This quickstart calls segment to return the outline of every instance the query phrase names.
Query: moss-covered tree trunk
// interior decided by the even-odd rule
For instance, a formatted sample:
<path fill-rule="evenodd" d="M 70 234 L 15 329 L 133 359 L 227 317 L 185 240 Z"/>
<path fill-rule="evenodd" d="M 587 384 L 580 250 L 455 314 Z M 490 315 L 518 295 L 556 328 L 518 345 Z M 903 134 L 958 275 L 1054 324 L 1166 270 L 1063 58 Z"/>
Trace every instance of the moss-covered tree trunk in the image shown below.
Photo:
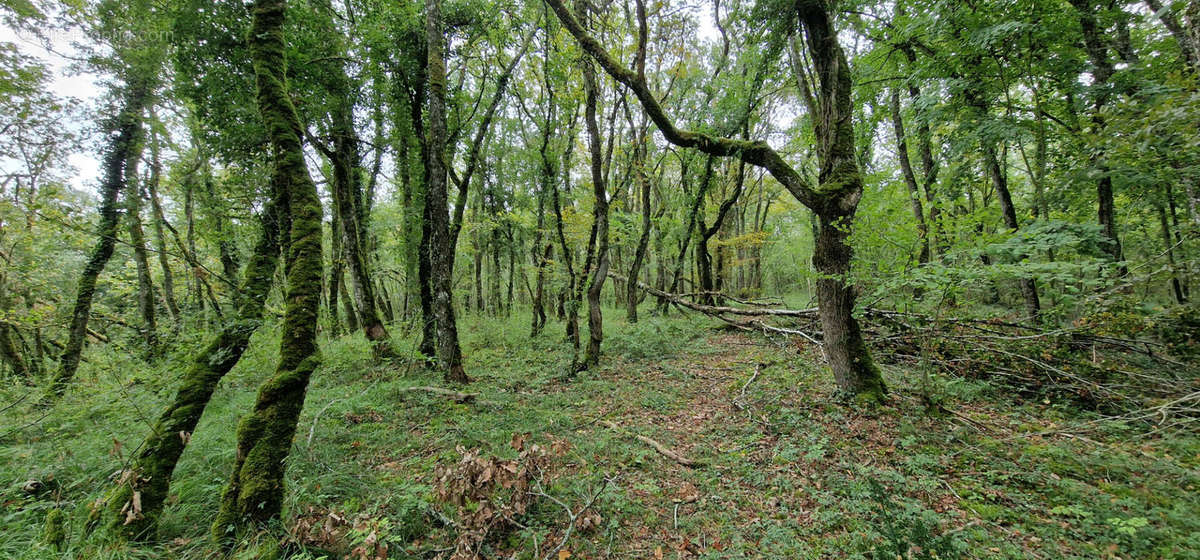
<path fill-rule="evenodd" d="M 142 115 L 148 102 L 149 85 L 135 78 L 126 85 L 119 113 L 105 124 L 109 141 L 103 161 L 103 173 L 100 190 L 99 222 L 97 228 L 98 240 L 84 268 L 77 286 L 75 303 L 72 311 L 67 340 L 51 389 L 51 398 L 62 396 L 78 369 L 88 327 L 89 318 L 98 278 L 114 252 L 120 217 L 118 201 L 128 179 L 126 168 L 130 155 L 142 140 Z"/>
<path fill-rule="evenodd" d="M 813 264 L 823 273 L 818 286 L 818 298 L 827 355 L 840 389 L 862 401 L 879 401 L 885 397 L 885 386 L 865 344 L 853 313 L 855 290 L 847 276 L 852 258 L 851 248 L 845 242 L 863 191 L 863 184 L 856 159 L 853 129 L 852 84 L 849 66 L 838 40 L 829 3 L 821 0 L 804 0 L 794 3 L 795 13 L 806 36 L 817 92 L 804 91 L 810 105 L 821 168 L 818 185 L 814 187 L 765 142 L 734 139 L 677 128 L 648 86 L 644 76 L 625 67 L 591 36 L 568 10 L 562 0 L 545 0 L 586 52 L 596 59 L 610 76 L 631 89 L 644 109 L 666 139 L 676 145 L 698 149 L 711 156 L 740 158 L 747 163 L 764 168 L 800 202 L 814 211 L 821 221 Z M 638 13 L 640 36 L 646 36 L 644 4 L 639 0 Z"/>
<path fill-rule="evenodd" d="M 277 181 L 287 194 L 290 223 L 285 269 L 286 274 L 285 307 L 281 336 L 280 360 L 275 374 L 260 387 L 253 410 L 241 421 L 237 434 L 237 450 L 231 478 L 223 493 L 213 532 L 218 539 L 225 541 L 239 530 L 261 526 L 280 514 L 284 489 L 285 460 L 290 452 L 297 422 L 302 409 L 309 380 L 319 361 L 316 332 L 321 295 L 322 252 L 322 205 L 315 186 L 308 172 L 300 139 L 302 128 L 289 96 L 286 81 L 284 25 L 287 0 L 258 0 L 252 7 L 253 21 L 248 41 L 256 77 L 258 106 L 268 132 L 274 160 L 273 181 Z"/>
<path fill-rule="evenodd" d="M 458 338 L 452 289 L 452 277 L 454 254 L 453 234 L 449 220 L 446 155 L 447 132 L 446 123 L 446 66 L 444 50 L 445 40 L 440 0 L 425 0 L 426 15 L 425 30 L 427 49 L 427 160 L 428 178 L 426 188 L 426 218 L 429 224 L 429 235 L 430 288 L 437 335 L 437 356 L 440 368 L 447 381 L 460 383 L 470 381 L 464 370 Z"/>
<path fill-rule="evenodd" d="M 358 323 L 371 343 L 377 357 L 393 355 L 390 345 L 390 336 L 382 321 L 375 286 L 370 269 L 370 247 L 367 228 L 375 180 L 379 165 L 378 159 L 365 194 L 363 182 L 365 172 L 361 158 L 359 132 L 355 129 L 354 112 L 361 92 L 358 84 L 346 69 L 347 53 L 346 39 L 333 20 L 336 14 L 329 0 L 321 0 L 317 5 L 319 16 L 317 26 L 328 38 L 322 64 L 327 77 L 325 81 L 330 103 L 329 118 L 332 149 L 322 147 L 333 166 L 333 178 L 330 189 L 336 226 L 332 232 L 340 241 L 341 261 L 347 269 L 350 288 L 358 315 Z M 376 124 L 383 117 L 377 113 Z"/>
<path fill-rule="evenodd" d="M 28 382 L 28 378 L 35 368 L 28 363 L 19 350 L 13 336 L 16 332 L 16 327 L 0 318 L 0 361 L 9 364 L 15 377 L 24 381 Z M 0 271 L 0 313 L 6 314 L 9 310 L 11 303 L 6 287 L 5 274 Z"/>
<path fill-rule="evenodd" d="M 856 289 L 848 279 L 854 250 L 847 242 L 857 207 L 863 192 L 863 182 L 856 157 L 853 124 L 852 83 L 849 65 L 839 44 L 830 7 L 824 2 L 797 2 L 799 19 L 806 34 L 818 88 L 814 123 L 821 165 L 815 203 L 810 205 L 818 218 L 818 233 L 814 248 L 813 263 L 820 276 L 817 282 L 818 303 L 822 326 L 824 351 L 840 391 L 862 402 L 879 402 L 885 399 L 886 389 L 880 371 L 873 361 L 854 314 Z"/>
<path fill-rule="evenodd" d="M 380 317 L 371 277 L 362 221 L 364 215 L 361 179 L 362 173 L 359 149 L 359 139 L 353 125 L 351 100 L 353 93 L 349 78 L 339 63 L 335 70 L 333 93 L 335 106 L 331 114 L 334 149 L 329 154 L 333 167 L 332 195 L 334 211 L 338 214 L 337 227 L 333 234 L 340 236 L 342 255 L 349 273 L 349 282 L 358 314 L 358 322 L 368 340 L 372 342 L 377 356 L 391 356 L 390 336 Z"/>
<path fill-rule="evenodd" d="M 237 300 L 237 315 L 197 354 L 184 374 L 174 401 L 163 411 L 140 450 L 119 478 L 106 506 L 106 523 L 124 537 L 134 539 L 153 539 L 155 527 L 169 493 L 172 474 L 220 380 L 237 364 L 247 347 L 251 336 L 262 323 L 265 303 L 272 285 L 280 254 L 280 217 L 287 212 L 285 185 L 272 181 L 272 194 L 261 215 L 261 231 L 253 253 L 246 267 Z"/>
<path fill-rule="evenodd" d="M 331 249 L 328 279 L 326 285 L 327 289 L 326 306 L 330 335 L 337 336 L 343 334 L 342 325 L 339 314 L 339 299 L 344 269 L 344 265 L 341 259 L 341 237 L 338 233 L 339 229 L 337 212 L 331 216 L 330 231 Z"/>

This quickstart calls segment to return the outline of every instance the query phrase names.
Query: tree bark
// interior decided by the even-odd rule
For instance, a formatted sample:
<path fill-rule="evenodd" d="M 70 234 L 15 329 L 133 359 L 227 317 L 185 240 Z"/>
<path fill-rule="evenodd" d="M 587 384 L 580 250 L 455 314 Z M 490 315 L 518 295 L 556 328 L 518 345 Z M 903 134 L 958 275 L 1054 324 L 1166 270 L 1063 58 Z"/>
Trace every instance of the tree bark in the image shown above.
<path fill-rule="evenodd" d="M 921 198 L 919 185 L 909 157 L 907 138 L 905 132 L 901 110 L 900 93 L 897 88 L 893 88 L 891 95 L 891 109 L 893 125 L 897 144 L 898 158 L 905 183 L 907 185 L 913 214 L 917 224 L 918 238 L 920 245 L 918 256 L 918 264 L 923 265 L 930 261 L 930 245 L 927 225 Z"/>
<path fill-rule="evenodd" d="M 285 468 L 310 377 L 319 364 L 316 333 L 321 294 L 322 254 L 322 204 L 307 169 L 300 138 L 303 129 L 289 96 L 286 78 L 284 23 L 287 0 L 257 0 L 252 8 L 253 22 L 248 41 L 256 77 L 259 109 L 267 128 L 274 159 L 274 180 L 286 185 L 290 223 L 285 266 L 287 281 L 279 363 L 274 375 L 261 386 L 253 409 L 240 423 L 237 434 L 237 451 L 231 478 L 222 495 L 220 508 L 213 526 L 213 535 L 227 545 L 241 530 L 262 526 L 279 515 L 282 504 Z"/>
<path fill-rule="evenodd" d="M 343 38 L 333 22 L 334 12 L 328 1 L 322 0 L 324 15 L 318 26 L 329 36 L 326 67 L 328 90 L 331 101 L 329 117 L 332 148 L 318 145 L 319 149 L 328 157 L 333 169 L 331 192 L 337 227 L 333 233 L 341 237 L 341 248 L 358 316 L 358 323 L 372 347 L 376 357 L 391 356 L 390 336 L 381 319 L 369 265 L 369 250 L 366 225 L 369 201 L 364 200 L 363 175 L 359 135 L 355 128 L 354 117 L 355 102 L 360 92 L 344 67 L 345 49 L 342 45 Z"/>
<path fill-rule="evenodd" d="M 1161 235 L 1165 251 L 1168 258 L 1168 262 L 1171 273 L 1171 287 L 1177 304 L 1182 304 L 1186 303 L 1187 299 L 1183 291 L 1183 287 L 1181 282 L 1175 254 L 1175 248 L 1176 244 L 1172 237 L 1170 225 L 1165 204 L 1160 203 L 1156 205 L 1156 209 L 1160 223 Z"/>
<path fill-rule="evenodd" d="M 174 401 L 165 408 L 142 446 L 106 500 L 106 523 L 122 537 L 139 540 L 151 540 L 170 490 L 172 474 L 220 380 L 238 363 L 249 343 L 250 338 L 263 322 L 265 303 L 272 286 L 280 255 L 280 231 L 281 216 L 287 213 L 286 184 L 277 176 L 272 179 L 271 196 L 261 214 L 261 230 L 254 252 L 245 269 L 238 300 L 236 317 L 222 328 L 194 358 L 184 375 Z"/>
<path fill-rule="evenodd" d="M 175 296 L 174 277 L 167 254 L 165 233 L 164 228 L 165 218 L 158 194 L 158 188 L 161 176 L 161 162 L 159 156 L 159 148 L 157 135 L 153 133 L 151 147 L 151 174 L 147 184 L 148 192 L 151 203 L 155 234 L 155 248 L 162 275 L 162 294 L 164 303 L 170 315 L 176 332 L 182 327 L 182 319 L 179 307 Z"/>
<path fill-rule="evenodd" d="M 589 309 L 589 340 L 582 362 L 576 367 L 576 371 L 588 369 L 598 363 L 603 339 L 603 321 L 601 305 L 601 298 L 609 267 L 609 206 L 607 190 L 607 178 L 604 171 L 602 155 L 603 143 L 597 120 L 599 89 L 593 64 L 589 58 L 582 61 L 585 91 L 585 123 L 588 131 L 594 200 L 593 207 L 593 226 L 596 243 L 596 254 L 595 265 L 587 293 Z M 586 6 L 583 1 L 577 0 L 576 8 L 580 17 L 586 17 Z"/>
<path fill-rule="evenodd" d="M 1071 0 L 1071 4 L 1076 8 L 1082 32 L 1085 50 L 1092 65 L 1093 87 L 1096 91 L 1093 102 L 1092 123 L 1092 133 L 1097 136 L 1102 136 L 1107 125 L 1102 111 L 1109 101 L 1109 81 L 1115 73 L 1115 66 L 1108 55 L 1108 43 L 1103 35 L 1092 0 Z M 1106 249 L 1112 261 L 1118 264 L 1118 274 L 1123 277 L 1129 272 L 1123 261 L 1123 253 L 1118 231 L 1111 173 L 1105 161 L 1105 154 L 1099 150 L 1092 157 L 1092 164 L 1100 175 L 1097 181 L 1097 209 L 1098 221 L 1108 242 Z"/>
<path fill-rule="evenodd" d="M 126 166 L 127 181 L 125 186 L 126 222 L 135 263 L 138 288 L 137 295 L 137 304 L 140 321 L 138 329 L 149 354 L 156 353 L 159 343 L 155 307 L 154 288 L 150 272 L 149 259 L 141 216 L 142 196 L 137 170 L 142 151 L 140 142 L 139 147 L 131 151 Z"/>
<path fill-rule="evenodd" d="M 647 146 L 646 138 L 644 132 L 638 135 L 637 144 L 634 148 L 634 159 L 632 163 L 640 191 L 641 219 L 641 232 L 630 269 L 629 280 L 626 285 L 626 296 L 627 322 L 632 324 L 638 322 L 638 314 L 637 310 L 641 292 L 636 284 L 646 257 L 652 229 L 651 212 L 651 183 L 645 169 Z"/>
<path fill-rule="evenodd" d="M 1162 23 L 1178 44 L 1185 67 L 1195 73 L 1200 73 L 1200 34 L 1194 37 L 1180 21 L 1178 17 L 1171 8 L 1165 7 L 1160 0 L 1146 0 L 1145 2 L 1152 12 Z M 1200 2 L 1192 0 L 1191 5 L 1200 14 Z"/>
<path fill-rule="evenodd" d="M 439 366 L 447 382 L 463 383 L 471 381 L 464 370 L 458 338 L 452 289 L 452 276 L 454 256 L 454 241 L 449 220 L 446 154 L 446 72 L 444 50 L 445 37 L 441 13 L 441 0 L 425 0 L 425 29 L 427 52 L 428 129 L 427 133 L 428 181 L 426 193 L 426 206 L 430 224 L 430 286 L 433 297 L 433 312 L 436 320 L 437 336 L 437 355 Z"/>
<path fill-rule="evenodd" d="M 1004 173 L 996 151 L 995 146 L 985 140 L 983 147 L 984 157 L 993 186 L 997 193 L 1005 226 L 1009 230 L 1015 232 L 1020 228 L 1006 177 Z M 1040 315 L 1040 301 L 1035 280 L 1031 277 L 1023 277 L 1018 280 L 1021 293 L 1024 301 L 1026 315 L 1030 321 L 1037 321 Z M 1018 259 L 1024 259 L 1023 255 Z"/>
<path fill-rule="evenodd" d="M 62 395 L 77 371 L 87 331 L 89 317 L 98 278 L 113 254 L 120 216 L 117 206 L 119 196 L 126 186 L 128 179 L 126 169 L 131 153 L 135 151 L 142 138 L 142 115 L 149 98 L 149 85 L 135 77 L 123 94 L 121 111 L 104 127 L 110 131 L 109 142 L 104 159 L 104 173 L 100 186 L 101 201 L 98 211 L 100 219 L 97 229 L 99 239 L 81 275 L 68 331 L 68 339 L 61 357 L 59 369 L 52 384 L 50 396 L 56 398 Z"/>

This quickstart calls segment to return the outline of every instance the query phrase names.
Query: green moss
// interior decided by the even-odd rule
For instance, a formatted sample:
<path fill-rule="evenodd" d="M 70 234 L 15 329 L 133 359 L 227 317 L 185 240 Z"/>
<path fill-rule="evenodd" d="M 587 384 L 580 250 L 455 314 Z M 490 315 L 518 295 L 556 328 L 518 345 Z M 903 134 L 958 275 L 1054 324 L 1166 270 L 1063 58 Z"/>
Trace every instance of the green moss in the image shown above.
<path fill-rule="evenodd" d="M 46 516 L 44 525 L 43 542 L 56 551 L 61 551 L 66 543 L 65 514 L 59 509 L 56 508 L 49 511 Z"/>
<path fill-rule="evenodd" d="M 220 509 L 212 529 L 213 537 L 229 545 L 238 534 L 259 528 L 280 515 L 284 490 L 284 472 L 310 377 L 319 363 L 316 341 L 316 331 L 322 284 L 322 208 L 315 186 L 308 174 L 299 137 L 301 125 L 287 92 L 283 27 L 286 5 L 285 0 L 258 0 L 253 9 L 254 19 L 249 41 L 257 81 L 259 110 L 268 129 L 275 156 L 272 180 L 286 195 L 289 227 L 285 273 L 287 280 L 279 362 L 275 375 L 260 387 L 253 410 L 242 420 L 237 433 L 237 453 L 232 474 L 222 496 Z"/>

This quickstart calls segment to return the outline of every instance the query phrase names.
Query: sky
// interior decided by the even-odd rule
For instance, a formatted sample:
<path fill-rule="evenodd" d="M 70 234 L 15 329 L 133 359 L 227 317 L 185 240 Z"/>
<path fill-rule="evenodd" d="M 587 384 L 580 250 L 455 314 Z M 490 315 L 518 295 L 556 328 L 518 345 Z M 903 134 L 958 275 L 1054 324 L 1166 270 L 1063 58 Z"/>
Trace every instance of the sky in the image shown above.
<path fill-rule="evenodd" d="M 72 125 L 77 133 L 86 133 L 92 130 L 94 123 L 84 119 L 93 119 L 97 101 L 103 93 L 103 89 L 96 75 L 72 70 L 70 57 L 77 55 L 75 43 L 87 40 L 86 36 L 77 30 L 53 30 L 43 33 L 44 37 L 38 37 L 26 31 L 15 29 L 0 19 L 0 43 L 14 44 L 20 53 L 38 59 L 50 69 L 52 77 L 49 92 L 60 98 L 77 100 L 81 106 L 87 108 Z M 79 151 L 70 155 L 68 161 L 75 171 L 66 182 L 74 189 L 95 194 L 97 190 L 100 173 L 100 155 L 94 151 L 94 142 L 84 142 Z M 703 40 L 715 42 L 720 38 L 713 21 L 711 5 L 704 1 L 696 2 L 693 13 L 698 21 L 698 34 Z M 0 162 L 0 169 L 4 166 L 5 162 Z"/>
<path fill-rule="evenodd" d="M 61 55 L 73 56 L 77 53 L 72 44 L 85 38 L 81 34 L 62 31 L 47 32 L 46 42 L 52 51 L 47 49 L 42 40 L 27 32 L 16 30 L 0 20 L 0 42 L 15 45 L 20 53 L 39 59 L 51 70 L 52 78 L 49 89 L 58 98 L 71 98 L 81 101 L 84 107 L 92 107 L 103 91 L 94 76 L 72 72 L 69 68 L 71 61 Z M 75 189 L 94 192 L 98 182 L 100 165 L 97 154 L 80 151 L 71 155 L 68 161 L 77 171 L 68 183 Z M 92 123 L 75 122 L 77 132 L 86 132 Z"/>

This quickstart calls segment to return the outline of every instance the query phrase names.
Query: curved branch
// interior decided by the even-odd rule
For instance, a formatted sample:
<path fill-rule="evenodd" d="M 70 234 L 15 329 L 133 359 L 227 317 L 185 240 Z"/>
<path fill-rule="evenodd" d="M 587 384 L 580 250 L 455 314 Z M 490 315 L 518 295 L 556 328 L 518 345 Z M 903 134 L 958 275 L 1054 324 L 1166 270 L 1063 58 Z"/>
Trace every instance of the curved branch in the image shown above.
<path fill-rule="evenodd" d="M 822 198 L 814 188 L 772 148 L 764 141 L 740 140 L 677 128 L 648 87 L 646 81 L 624 66 L 587 32 L 565 6 L 562 0 L 545 0 L 571 34 L 588 54 L 593 57 L 612 78 L 629 88 L 635 95 L 646 112 L 666 139 L 673 144 L 683 147 L 694 148 L 710 155 L 722 157 L 737 156 L 747 163 L 764 168 L 799 201 L 806 206 L 814 208 L 821 204 Z"/>

